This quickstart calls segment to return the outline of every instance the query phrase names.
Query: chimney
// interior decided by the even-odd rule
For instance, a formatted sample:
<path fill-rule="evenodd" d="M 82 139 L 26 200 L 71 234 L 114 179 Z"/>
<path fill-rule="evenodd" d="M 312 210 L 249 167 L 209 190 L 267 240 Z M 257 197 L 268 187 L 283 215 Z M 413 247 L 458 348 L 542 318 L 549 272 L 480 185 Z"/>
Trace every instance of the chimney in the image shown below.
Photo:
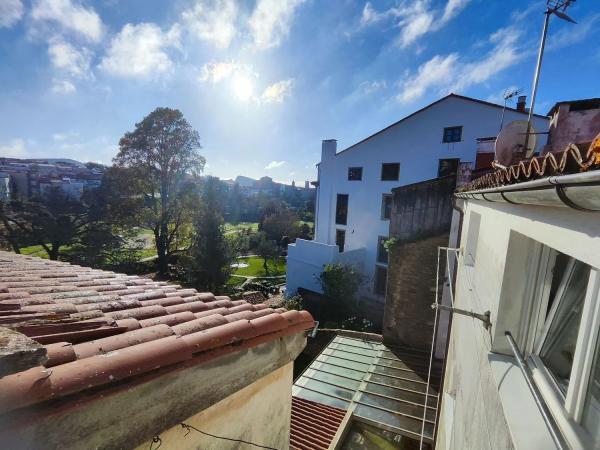
<path fill-rule="evenodd" d="M 327 160 L 334 157 L 337 151 L 337 140 L 333 139 L 322 140 L 322 149 L 321 162 L 322 164 Z"/>
<path fill-rule="evenodd" d="M 526 112 L 526 97 L 524 94 L 523 96 L 519 96 L 517 101 L 516 110 L 522 112 Z"/>

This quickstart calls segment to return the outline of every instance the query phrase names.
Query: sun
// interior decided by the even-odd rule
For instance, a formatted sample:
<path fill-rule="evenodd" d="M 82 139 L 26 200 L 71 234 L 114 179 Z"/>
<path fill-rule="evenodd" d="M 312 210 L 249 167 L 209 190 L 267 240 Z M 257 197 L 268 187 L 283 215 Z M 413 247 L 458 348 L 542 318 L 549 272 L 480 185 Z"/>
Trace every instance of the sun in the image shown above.
<path fill-rule="evenodd" d="M 252 98 L 254 93 L 254 87 L 251 79 L 246 76 L 242 75 L 236 75 L 232 80 L 232 90 L 235 95 L 239 100 L 246 101 Z"/>

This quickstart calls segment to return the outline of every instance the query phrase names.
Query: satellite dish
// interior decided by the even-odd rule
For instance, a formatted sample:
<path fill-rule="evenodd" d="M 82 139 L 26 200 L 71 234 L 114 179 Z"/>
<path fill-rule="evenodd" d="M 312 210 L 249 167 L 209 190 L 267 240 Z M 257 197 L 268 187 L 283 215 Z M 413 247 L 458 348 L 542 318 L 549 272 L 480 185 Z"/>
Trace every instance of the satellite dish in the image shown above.
<path fill-rule="evenodd" d="M 511 122 L 501 130 L 497 137 L 495 144 L 495 163 L 504 166 L 509 166 L 524 158 L 530 157 L 535 149 L 537 138 L 533 126 L 531 126 L 526 150 L 525 145 L 527 131 L 527 121 L 523 120 L 519 120 Z"/>

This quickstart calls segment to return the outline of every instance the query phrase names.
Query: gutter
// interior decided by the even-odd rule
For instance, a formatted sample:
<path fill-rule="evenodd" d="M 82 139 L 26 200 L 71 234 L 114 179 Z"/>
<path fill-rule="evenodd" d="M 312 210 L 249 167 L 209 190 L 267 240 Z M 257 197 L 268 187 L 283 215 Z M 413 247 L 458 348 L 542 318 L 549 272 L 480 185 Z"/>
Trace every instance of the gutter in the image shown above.
<path fill-rule="evenodd" d="M 553 176 L 542 179 L 492 188 L 462 192 L 455 192 L 454 196 L 463 199 L 469 199 L 500 203 L 508 203 L 520 205 L 530 205 L 562 207 L 567 207 L 581 211 L 600 211 L 600 170 L 567 175 Z"/>

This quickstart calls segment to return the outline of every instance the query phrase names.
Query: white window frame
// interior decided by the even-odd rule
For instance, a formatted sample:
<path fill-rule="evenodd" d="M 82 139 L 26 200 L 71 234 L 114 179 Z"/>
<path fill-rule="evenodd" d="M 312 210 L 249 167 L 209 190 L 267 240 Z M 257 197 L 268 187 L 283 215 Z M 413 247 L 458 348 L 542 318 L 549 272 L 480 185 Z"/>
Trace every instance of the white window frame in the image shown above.
<path fill-rule="evenodd" d="M 544 326 L 545 322 L 552 323 L 545 319 L 543 312 L 547 310 L 554 266 L 557 252 L 549 247 L 540 245 L 538 263 L 531 268 L 528 279 L 533 280 L 534 286 L 530 301 L 525 305 L 521 330 L 523 331 L 522 347 L 536 383 L 565 436 L 576 447 L 588 448 L 591 444 L 589 436 L 580 424 L 585 405 L 586 396 L 592 372 L 595 347 L 600 344 L 600 270 L 591 267 L 587 285 L 571 373 L 566 394 L 563 393 L 539 356 L 544 336 L 547 331 Z M 550 320 L 558 306 L 557 301 L 548 313 Z M 572 270 L 575 261 L 570 261 L 567 270 Z M 558 296 L 565 283 L 561 283 L 556 294 Z"/>

